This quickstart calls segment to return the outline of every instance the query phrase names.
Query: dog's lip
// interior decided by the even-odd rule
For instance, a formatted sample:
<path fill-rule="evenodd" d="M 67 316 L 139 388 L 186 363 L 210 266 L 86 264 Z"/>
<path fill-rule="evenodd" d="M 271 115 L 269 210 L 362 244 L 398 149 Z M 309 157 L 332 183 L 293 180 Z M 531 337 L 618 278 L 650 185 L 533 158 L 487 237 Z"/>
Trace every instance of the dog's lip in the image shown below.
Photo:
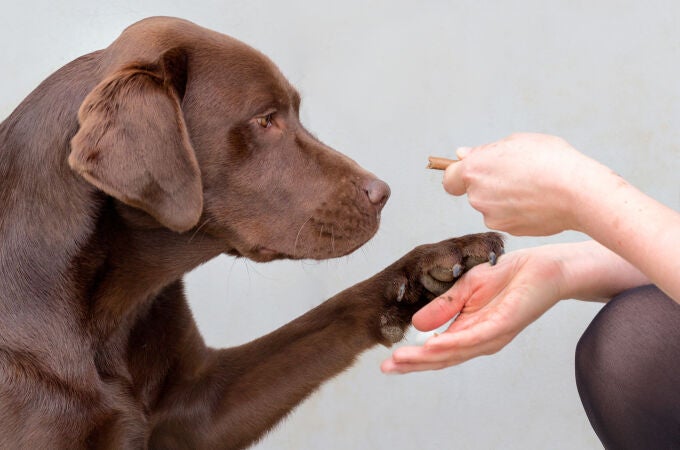
<path fill-rule="evenodd" d="M 259 246 L 260 247 L 256 247 L 253 251 L 258 254 L 263 256 L 267 256 L 274 257 L 282 254 L 279 252 L 270 248 Z"/>
<path fill-rule="evenodd" d="M 260 246 L 256 246 L 248 252 L 250 258 L 254 260 L 254 261 L 265 262 L 271 261 L 277 259 L 291 259 L 290 256 L 277 250 L 268 247 Z"/>
<path fill-rule="evenodd" d="M 259 244 L 251 245 L 248 250 L 244 252 L 240 252 L 241 255 L 249 258 L 257 262 L 268 262 L 274 260 L 284 259 L 295 260 L 306 259 L 323 260 L 336 258 L 345 256 L 352 253 L 364 245 L 374 236 L 378 229 L 378 225 L 380 221 L 380 211 L 377 214 L 377 223 L 375 227 L 367 238 L 357 241 L 355 245 L 351 246 L 350 248 L 346 248 L 339 253 L 335 253 L 335 249 L 333 249 L 333 254 L 329 255 L 297 253 L 286 253 L 271 247 Z"/>

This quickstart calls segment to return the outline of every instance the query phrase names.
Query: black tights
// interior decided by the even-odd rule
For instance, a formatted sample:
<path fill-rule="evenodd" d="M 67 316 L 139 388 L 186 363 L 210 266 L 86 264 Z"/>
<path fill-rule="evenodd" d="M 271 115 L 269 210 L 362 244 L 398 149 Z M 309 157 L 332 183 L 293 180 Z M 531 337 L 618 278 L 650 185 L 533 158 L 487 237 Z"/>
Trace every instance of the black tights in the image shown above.
<path fill-rule="evenodd" d="M 680 306 L 654 286 L 644 286 L 623 292 L 608 302 L 593 320 L 579 341 L 576 352 L 576 379 L 578 390 L 589 420 L 600 440 L 607 449 L 642 449 L 647 450 L 680 449 Z"/>

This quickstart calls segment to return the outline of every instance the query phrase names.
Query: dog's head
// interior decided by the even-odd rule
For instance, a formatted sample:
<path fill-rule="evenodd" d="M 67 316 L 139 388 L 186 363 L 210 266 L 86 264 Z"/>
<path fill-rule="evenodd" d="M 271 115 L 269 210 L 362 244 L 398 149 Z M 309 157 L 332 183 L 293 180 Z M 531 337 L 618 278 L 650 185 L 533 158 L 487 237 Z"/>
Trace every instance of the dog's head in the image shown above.
<path fill-rule="evenodd" d="M 152 18 L 134 25 L 100 55 L 103 67 L 100 81 L 84 100 L 79 111 L 80 128 L 73 140 L 68 164 L 92 184 L 116 199 L 127 220 L 151 221 L 177 232 L 206 233 L 224 242 L 225 251 L 261 261 L 283 258 L 328 258 L 348 254 L 371 238 L 378 229 L 380 212 L 390 194 L 388 186 L 347 157 L 319 142 L 299 122 L 300 96 L 268 58 L 239 41 L 174 18 Z"/>

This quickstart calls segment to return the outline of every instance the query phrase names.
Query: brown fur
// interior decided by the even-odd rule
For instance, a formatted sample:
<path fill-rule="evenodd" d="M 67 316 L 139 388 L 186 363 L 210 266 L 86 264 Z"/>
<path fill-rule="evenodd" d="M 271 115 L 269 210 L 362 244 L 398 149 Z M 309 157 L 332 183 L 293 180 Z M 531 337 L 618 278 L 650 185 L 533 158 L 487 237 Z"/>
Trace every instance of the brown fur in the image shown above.
<path fill-rule="evenodd" d="M 222 252 L 261 261 L 283 258 L 330 258 L 347 254 L 366 242 L 377 230 L 380 211 L 390 193 L 386 185 L 352 161 L 313 138 L 298 121 L 299 95 L 265 56 L 236 40 L 175 18 L 152 18 L 131 26 L 109 47 L 74 60 L 44 81 L 0 126 L 0 448 L 164 448 L 242 448 L 254 442 L 323 382 L 351 365 L 357 354 L 379 343 L 387 345 L 400 339 L 414 311 L 453 282 L 449 269 L 458 262 L 470 266 L 486 259 L 490 251 L 500 252 L 502 243 L 496 234 L 473 235 L 418 248 L 373 277 L 338 294 L 305 315 L 264 337 L 237 348 L 215 349 L 205 347 L 183 295 L 182 275 Z M 273 112 L 271 127 L 261 118 Z"/>

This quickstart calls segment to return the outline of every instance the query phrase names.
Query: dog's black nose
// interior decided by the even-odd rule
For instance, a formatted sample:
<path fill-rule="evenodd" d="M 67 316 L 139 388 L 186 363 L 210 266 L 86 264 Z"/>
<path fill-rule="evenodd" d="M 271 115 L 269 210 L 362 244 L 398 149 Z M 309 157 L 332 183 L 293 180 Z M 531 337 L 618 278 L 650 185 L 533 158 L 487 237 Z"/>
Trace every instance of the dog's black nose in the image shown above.
<path fill-rule="evenodd" d="M 378 179 L 374 179 L 367 182 L 364 189 L 370 202 L 380 211 L 387 201 L 390 195 L 390 189 L 388 185 L 384 182 Z"/>

